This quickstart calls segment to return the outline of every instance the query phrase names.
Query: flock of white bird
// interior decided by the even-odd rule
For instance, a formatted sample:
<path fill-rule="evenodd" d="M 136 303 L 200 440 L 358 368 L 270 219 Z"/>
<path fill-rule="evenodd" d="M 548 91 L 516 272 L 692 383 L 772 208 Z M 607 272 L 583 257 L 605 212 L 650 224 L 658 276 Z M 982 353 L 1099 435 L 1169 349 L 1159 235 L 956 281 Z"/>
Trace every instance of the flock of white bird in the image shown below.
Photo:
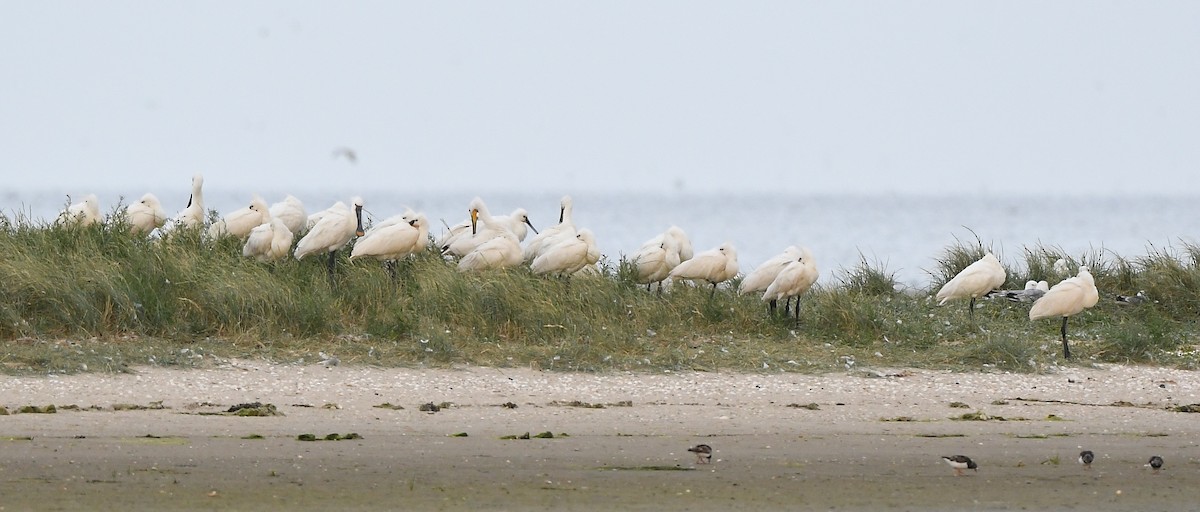
<path fill-rule="evenodd" d="M 1062 317 L 1061 336 L 1065 358 L 1071 358 L 1067 335 L 1068 318 L 1094 306 L 1098 302 L 1099 294 L 1089 268 L 1080 265 L 1077 276 L 1069 277 L 1050 287 L 1046 281 L 1027 281 L 1024 290 L 1008 291 L 1003 294 L 1012 300 L 1033 302 L 1029 315 L 1029 320 Z M 970 299 L 970 313 L 973 317 L 976 299 L 994 293 L 1007 279 L 1006 271 L 997 258 L 990 252 L 968 266 L 941 287 L 935 297 L 941 306 L 951 299 Z M 1061 274 L 1067 274 L 1066 261 L 1061 259 L 1055 262 L 1054 271 Z"/>
<path fill-rule="evenodd" d="M 243 255 L 265 262 L 285 259 L 290 252 L 298 261 L 311 254 L 327 253 L 331 279 L 337 251 L 357 237 L 349 259 L 371 258 L 391 263 L 426 249 L 431 241 L 427 216 L 410 210 L 379 222 L 364 232 L 362 222 L 363 199 L 354 197 L 349 205 L 339 201 L 328 209 L 308 215 L 302 202 L 291 195 L 270 206 L 256 195 L 246 207 L 230 212 L 207 228 L 209 238 L 234 237 L 244 240 Z M 506 215 L 493 216 L 482 199 L 475 197 L 468 205 L 468 218 L 432 241 L 446 257 L 456 260 L 460 271 L 475 271 L 527 265 L 537 275 L 563 276 L 596 271 L 600 254 L 593 231 L 575 226 L 571 196 L 562 197 L 558 224 L 537 232 L 523 208 Z M 660 293 L 666 280 L 680 280 L 710 283 L 714 294 L 718 284 L 731 280 L 740 272 L 735 247 L 730 243 L 696 254 L 686 233 L 676 225 L 645 242 L 630 260 L 636 268 L 636 281 L 649 287 L 656 282 Z M 739 285 L 738 294 L 758 294 L 774 313 L 778 300 L 786 304 L 810 290 L 820 274 L 809 248 L 791 246 L 747 274 Z M 1051 287 L 1044 281 L 1027 283 L 1026 289 L 1006 292 L 1010 299 L 1034 302 L 1029 314 L 1030 320 L 1061 317 L 1064 355 L 1070 357 L 1066 334 L 1067 318 L 1095 305 L 1099 296 L 1088 267 L 1082 266 L 1077 274 Z M 176 229 L 204 229 L 206 214 L 203 204 L 203 177 L 199 173 L 192 178 L 192 190 L 188 205 L 173 217 L 167 217 L 158 198 L 149 193 L 127 207 L 124 214 L 132 232 L 158 237 L 167 236 Z M 990 252 L 948 281 L 935 295 L 940 305 L 952 299 L 969 298 L 972 319 L 976 299 L 993 294 L 1007 279 L 1004 267 Z M 63 211 L 55 222 L 87 225 L 102 221 L 97 196 L 90 195 Z M 1056 272 L 1066 273 L 1064 260 L 1055 263 Z M 522 247 L 530 229 L 535 235 Z M 293 248 L 294 237 L 304 233 Z"/>

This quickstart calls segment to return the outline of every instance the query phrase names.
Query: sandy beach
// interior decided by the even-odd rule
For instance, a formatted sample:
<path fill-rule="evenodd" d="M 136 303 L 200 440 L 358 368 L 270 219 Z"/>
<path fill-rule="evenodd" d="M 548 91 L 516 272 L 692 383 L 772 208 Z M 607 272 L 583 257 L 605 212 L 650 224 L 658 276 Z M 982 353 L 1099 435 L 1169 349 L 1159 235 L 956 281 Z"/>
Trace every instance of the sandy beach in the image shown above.
<path fill-rule="evenodd" d="M 1117 510 L 1192 510 L 1200 478 L 1200 416 L 1172 409 L 1200 401 L 1197 372 L 1147 367 L 1064 368 L 1053 374 L 962 373 L 880 368 L 825 375 L 712 373 L 588 374 L 488 368 L 398 369 L 230 361 L 211 369 L 183 370 L 143 367 L 132 373 L 0 378 L 0 403 L 11 413 L 0 418 L 0 509 L 241 510 L 336 510 L 416 509 L 433 510 L 727 510 L 733 508 L 784 510 L 995 510 L 1044 509 Z M 235 416 L 225 412 L 234 405 L 255 402 L 273 405 L 279 416 Z M 939 456 L 969 455 L 980 467 L 960 477 Z M 688 448 L 700 443 L 713 446 L 713 463 L 700 465 Z M 1094 450 L 1097 459 L 1090 470 L 1075 462 L 1081 449 Z M 55 405 L 56 413 L 18 412 L 21 407 Z M 1145 466 L 1151 454 L 1167 461 L 1159 473 Z M 986 420 L 955 420 L 967 413 Z M 420 410 L 427 403 L 441 406 L 438 411 Z"/>

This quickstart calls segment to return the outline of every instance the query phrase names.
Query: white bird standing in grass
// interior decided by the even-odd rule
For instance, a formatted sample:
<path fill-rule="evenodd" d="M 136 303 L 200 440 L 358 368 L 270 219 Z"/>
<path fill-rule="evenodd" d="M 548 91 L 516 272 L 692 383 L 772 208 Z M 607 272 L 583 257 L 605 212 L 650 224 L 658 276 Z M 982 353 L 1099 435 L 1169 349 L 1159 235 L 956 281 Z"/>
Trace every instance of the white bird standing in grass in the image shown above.
<path fill-rule="evenodd" d="M 552 245 L 543 248 L 540 255 L 535 258 L 531 264 L 531 270 L 538 275 L 547 275 L 568 276 L 598 261 L 599 254 L 594 235 L 589 229 L 581 229 L 576 236 L 566 239 L 559 239 Z"/>
<path fill-rule="evenodd" d="M 569 241 L 576 236 L 577 231 L 572 219 L 573 209 L 573 201 L 570 195 L 565 195 L 560 200 L 560 215 L 558 224 L 544 229 L 529 241 L 523 251 L 524 261 L 532 263 L 542 252 L 545 248 L 560 241 Z"/>
<path fill-rule="evenodd" d="M 783 268 L 801 256 L 801 250 L 793 245 L 788 247 L 781 253 L 770 258 L 761 264 L 753 271 L 742 279 L 738 291 L 739 295 L 758 292 L 764 292 Z M 772 312 L 776 309 L 776 302 L 773 298 L 770 302 L 770 308 Z"/>
<path fill-rule="evenodd" d="M 820 275 L 811 251 L 806 247 L 798 250 L 799 254 L 778 272 L 763 294 L 762 300 L 770 302 L 770 311 L 773 315 L 778 300 L 796 298 L 795 313 L 795 320 L 799 322 L 799 296 L 807 292 L 816 281 Z M 785 316 L 787 311 L 785 306 Z"/>
<path fill-rule="evenodd" d="M 249 235 L 250 231 L 258 226 L 269 223 L 271 218 L 268 205 L 260 196 L 254 194 L 248 206 L 237 209 L 227 214 L 221 219 L 211 225 L 208 230 L 208 238 L 215 239 L 227 236 L 231 236 L 242 239 Z"/>
<path fill-rule="evenodd" d="M 1003 284 L 1007 278 L 1005 269 L 999 261 L 992 253 L 988 252 L 979 260 L 970 264 L 944 285 L 937 293 L 936 298 L 941 306 L 951 299 L 970 298 L 970 303 L 969 315 L 973 321 L 973 313 L 976 299 L 983 296 Z"/>
<path fill-rule="evenodd" d="M 202 227 L 205 221 L 206 215 L 203 202 L 203 187 L 204 179 L 201 173 L 196 173 L 192 179 L 192 191 L 187 206 L 173 217 L 171 220 L 164 224 L 163 229 L 169 231 L 178 228 L 192 229 Z"/>
<path fill-rule="evenodd" d="M 167 219 L 166 213 L 157 197 L 151 193 L 145 193 L 140 200 L 127 206 L 125 212 L 132 234 L 148 234 L 156 228 L 163 226 Z"/>
<path fill-rule="evenodd" d="M 55 223 L 60 224 L 83 226 L 88 226 L 100 222 L 101 218 L 99 202 L 98 197 L 94 194 L 89 194 L 80 202 L 69 205 L 65 210 L 63 210 L 60 214 Z"/>
<path fill-rule="evenodd" d="M 255 227 L 251 230 L 243 247 L 242 253 L 244 257 L 252 257 L 261 262 L 277 261 L 286 258 L 293 242 L 294 235 L 280 218 L 272 217 L 268 222 Z"/>
<path fill-rule="evenodd" d="M 392 217 L 368 231 L 356 243 L 351 253 L 350 260 L 365 257 L 370 257 L 383 261 L 390 275 L 395 278 L 395 261 L 422 251 L 427 247 L 429 226 L 426 215 L 409 211 L 404 214 Z"/>
<path fill-rule="evenodd" d="M 645 243 L 633 257 L 632 262 L 636 268 L 635 281 L 640 284 L 646 284 L 649 292 L 652 283 L 659 283 L 658 292 L 662 293 L 662 283 L 669 275 L 672 270 L 681 263 L 679 255 L 679 242 L 675 237 L 659 235 Z"/>
<path fill-rule="evenodd" d="M 532 225 L 527 212 L 524 208 L 518 208 L 508 215 L 493 216 L 495 224 L 505 226 L 517 236 L 519 242 L 524 240 L 531 228 L 536 235 L 539 231 Z M 452 245 L 462 237 L 471 237 L 471 219 L 466 220 L 453 226 L 435 242 L 437 247 L 444 248 Z"/>
<path fill-rule="evenodd" d="M 352 200 L 352 208 L 339 201 L 334 206 L 327 210 L 321 218 L 298 243 L 294 252 L 295 259 L 300 260 L 309 254 L 325 251 L 329 253 L 328 264 L 328 271 L 331 282 L 334 275 L 336 252 L 355 237 L 363 235 L 362 222 L 362 210 L 364 203 L 362 198 L 355 196 Z"/>
<path fill-rule="evenodd" d="M 289 194 L 281 201 L 273 204 L 268 208 L 269 215 L 273 218 L 279 218 L 284 224 L 294 235 L 299 234 L 301 230 L 307 227 L 308 216 L 302 201 L 295 197 Z"/>
<path fill-rule="evenodd" d="M 472 237 L 460 239 L 444 252 L 463 254 L 458 266 L 459 271 L 471 271 L 513 267 L 522 263 L 523 255 L 518 237 L 504 225 L 499 224 L 488 212 L 487 207 L 480 198 L 476 197 L 470 204 L 469 211 Z M 462 252 L 468 246 L 469 250 Z"/>
<path fill-rule="evenodd" d="M 1068 317 L 1080 313 L 1085 309 L 1090 308 L 1098 302 L 1099 295 L 1089 268 L 1081 265 L 1079 272 L 1076 276 L 1064 280 L 1055 285 L 1034 303 L 1028 315 L 1031 321 L 1041 319 L 1062 316 L 1061 334 L 1064 353 L 1064 358 L 1069 359 L 1070 354 L 1067 336 L 1067 327 Z"/>
<path fill-rule="evenodd" d="M 695 255 L 692 259 L 682 262 L 669 273 L 669 277 L 677 279 L 686 279 L 694 281 L 703 280 L 712 284 L 712 290 L 709 297 L 714 296 L 717 285 L 735 277 L 738 271 L 737 253 L 732 243 L 727 242 L 721 246 Z"/>

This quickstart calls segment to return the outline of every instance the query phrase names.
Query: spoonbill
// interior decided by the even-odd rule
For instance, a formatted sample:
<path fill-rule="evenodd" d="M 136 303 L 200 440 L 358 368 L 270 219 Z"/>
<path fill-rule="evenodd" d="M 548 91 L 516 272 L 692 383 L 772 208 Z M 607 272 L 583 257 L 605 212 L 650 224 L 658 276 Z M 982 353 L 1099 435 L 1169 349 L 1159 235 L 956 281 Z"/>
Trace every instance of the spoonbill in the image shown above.
<path fill-rule="evenodd" d="M 493 217 L 495 224 L 506 227 L 516 235 L 519 241 L 524 241 L 531 228 L 536 235 L 539 231 L 532 225 L 527 212 L 524 208 L 518 208 L 508 215 L 499 215 Z M 449 230 L 435 241 L 437 247 L 446 247 L 452 245 L 461 237 L 472 237 L 470 218 L 447 229 Z"/>
<path fill-rule="evenodd" d="M 658 283 L 658 293 L 662 293 L 662 283 L 674 268 L 680 264 L 679 249 L 679 242 L 677 238 L 660 234 L 645 243 L 633 257 L 631 261 L 636 267 L 635 281 L 640 284 L 646 284 L 649 292 L 652 283 Z"/>
<path fill-rule="evenodd" d="M 77 225 L 82 227 L 91 225 L 100 222 L 101 217 L 98 197 L 94 194 L 87 194 L 81 202 L 72 204 L 62 211 L 55 222 L 57 224 Z"/>
<path fill-rule="evenodd" d="M 289 194 L 282 201 L 272 204 L 267 211 L 272 218 L 279 218 L 284 224 L 293 234 L 297 234 L 303 229 L 307 227 L 307 222 L 308 216 L 302 201 L 299 199 Z"/>
<path fill-rule="evenodd" d="M 231 236 L 241 239 L 249 235 L 250 231 L 258 226 L 269 223 L 271 218 L 267 203 L 259 196 L 254 194 L 249 205 L 230 212 L 209 227 L 208 234 L 210 238 L 215 239 L 227 236 Z"/>
<path fill-rule="evenodd" d="M 351 253 L 350 260 L 365 257 L 370 257 L 383 261 L 390 275 L 395 278 L 394 262 L 407 256 L 424 250 L 428 243 L 428 220 L 424 214 L 406 213 L 386 220 L 379 226 L 373 228 L 357 241 Z"/>
<path fill-rule="evenodd" d="M 270 221 L 253 228 L 249 233 L 242 252 L 244 257 L 254 257 L 257 261 L 264 262 L 276 261 L 286 258 L 294 238 L 294 234 L 289 230 L 283 220 L 277 217 L 272 217 Z"/>
<path fill-rule="evenodd" d="M 568 239 L 561 239 L 553 245 L 543 248 L 540 255 L 535 258 L 531 264 L 531 270 L 538 275 L 551 274 L 561 276 L 568 276 L 598 261 L 599 254 L 594 235 L 591 230 L 585 228 L 579 231 L 575 236 Z"/>
<path fill-rule="evenodd" d="M 1087 266 L 1080 266 L 1079 273 L 1075 276 L 1064 280 L 1055 285 L 1033 304 L 1029 313 L 1030 321 L 1060 316 L 1062 316 L 1061 333 L 1065 359 L 1070 359 L 1070 354 L 1067 336 L 1067 324 L 1069 316 L 1075 315 L 1096 304 L 1099 297 L 1098 291 L 1095 286 L 1094 279 Z"/>
<path fill-rule="evenodd" d="M 669 277 L 679 279 L 686 279 L 694 281 L 703 280 L 712 284 L 710 298 L 715 294 L 715 290 L 718 284 L 733 278 L 738 273 L 738 266 L 736 250 L 731 243 L 727 242 L 719 247 L 697 254 L 691 259 L 682 262 L 669 273 Z"/>
<path fill-rule="evenodd" d="M 329 253 L 328 264 L 328 271 L 331 282 L 334 275 L 336 252 L 356 236 L 360 236 L 364 234 L 362 227 L 362 210 L 364 203 L 362 197 L 353 197 L 352 202 L 352 208 L 339 201 L 332 207 L 325 211 L 324 215 L 297 244 L 294 255 L 297 260 L 303 259 L 306 255 L 323 251 Z"/>
<path fill-rule="evenodd" d="M 739 295 L 755 292 L 764 292 L 783 268 L 800 257 L 801 253 L 799 248 L 793 245 L 788 247 L 781 253 L 768 259 L 749 274 L 744 277 L 740 284 L 738 291 Z M 772 313 L 776 306 L 776 300 L 772 299 L 770 305 Z"/>
<path fill-rule="evenodd" d="M 173 217 L 169 222 L 165 223 L 163 229 L 169 231 L 177 227 L 192 229 L 203 226 L 206 214 L 203 203 L 203 187 L 204 179 L 201 173 L 196 173 L 192 179 L 192 191 L 187 206 Z"/>
<path fill-rule="evenodd" d="M 157 197 L 151 193 L 145 193 L 140 200 L 127 206 L 125 212 L 132 234 L 148 234 L 156 228 L 163 226 L 167 218 L 166 213 Z"/>
<path fill-rule="evenodd" d="M 537 234 L 525 247 L 523 257 L 526 262 L 531 262 L 541 254 L 545 247 L 552 245 L 558 240 L 568 240 L 576 236 L 577 232 L 572 218 L 573 202 L 571 196 L 565 195 L 560 200 L 560 215 L 558 224 L 544 229 L 541 233 Z"/>
<path fill-rule="evenodd" d="M 770 313 L 774 313 L 776 304 L 779 299 L 797 299 L 794 311 L 796 321 L 799 322 L 799 296 L 807 292 L 819 277 L 819 272 L 811 252 L 808 248 L 801 248 L 798 255 L 783 268 L 779 272 L 766 289 L 762 296 L 763 301 L 769 301 L 771 305 Z"/>
<path fill-rule="evenodd" d="M 475 196 L 469 204 L 468 211 L 468 217 L 469 228 L 459 236 L 453 238 L 448 244 L 441 246 L 443 254 L 447 254 L 457 257 L 464 257 L 481 244 L 493 238 L 496 234 L 503 233 L 511 234 L 519 249 L 520 239 L 513 230 L 510 223 L 499 218 L 491 215 L 489 209 L 481 198 Z M 528 223 L 527 215 L 524 222 Z"/>
<path fill-rule="evenodd" d="M 988 252 L 979 260 L 970 264 L 944 285 L 935 296 L 941 306 L 951 299 L 970 298 L 970 303 L 969 315 L 973 322 L 973 314 L 976 299 L 983 296 L 1004 283 L 1007 277 L 1005 269 L 992 253 Z"/>

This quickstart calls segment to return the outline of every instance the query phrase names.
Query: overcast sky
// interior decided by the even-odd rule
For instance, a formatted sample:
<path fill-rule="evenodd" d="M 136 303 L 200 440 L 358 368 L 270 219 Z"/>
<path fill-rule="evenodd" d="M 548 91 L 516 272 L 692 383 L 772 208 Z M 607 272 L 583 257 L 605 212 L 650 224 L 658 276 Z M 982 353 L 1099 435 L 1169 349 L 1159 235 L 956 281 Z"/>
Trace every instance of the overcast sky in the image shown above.
<path fill-rule="evenodd" d="M 403 190 L 539 190 L 568 193 L 579 189 L 908 193 L 1200 193 L 1200 2 L 724 1 L 419 1 L 338 2 L 262 1 L 1 1 L 0 18 L 0 159 L 6 188 L 128 189 L 131 196 L 165 187 L 185 190 L 194 171 L 206 174 L 206 187 L 288 190 L 334 187 Z M 343 145 L 356 151 L 357 165 L 333 155 Z"/>

